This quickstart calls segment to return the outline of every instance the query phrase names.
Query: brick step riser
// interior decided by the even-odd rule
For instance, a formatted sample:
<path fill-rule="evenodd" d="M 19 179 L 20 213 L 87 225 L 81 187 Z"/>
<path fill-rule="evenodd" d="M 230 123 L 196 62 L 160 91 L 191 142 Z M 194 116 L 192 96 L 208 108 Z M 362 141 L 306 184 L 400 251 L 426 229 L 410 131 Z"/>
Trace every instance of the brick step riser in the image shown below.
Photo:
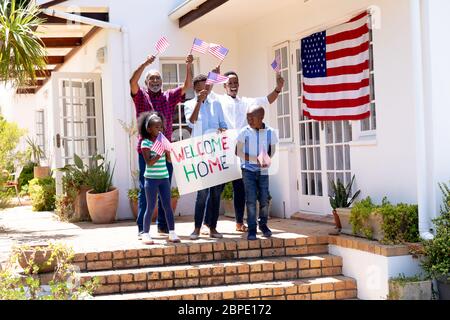
<path fill-rule="evenodd" d="M 280 245 L 279 247 L 259 248 L 239 248 L 236 246 L 229 249 L 215 246 L 225 243 L 215 243 L 213 244 L 203 244 L 193 248 L 190 246 L 173 246 L 162 248 L 140 249 L 121 251 L 81 254 L 77 254 L 74 260 L 74 264 L 80 268 L 80 271 L 93 271 L 127 269 L 141 267 L 151 267 L 189 264 L 205 262 L 220 262 L 229 260 L 259 258 L 309 255 L 314 254 L 328 254 L 328 244 L 295 245 L 287 247 Z"/>
<path fill-rule="evenodd" d="M 180 290 L 180 292 L 163 292 L 141 293 L 118 295 L 114 295 L 96 296 L 95 299 L 104 300 L 112 300 L 116 299 L 125 300 L 228 300 L 251 299 L 260 300 L 271 299 L 304 300 L 331 300 L 354 299 L 357 297 L 356 280 L 340 276 L 330 280 L 326 280 L 322 282 L 318 282 L 315 280 L 293 280 L 286 283 L 281 282 L 277 284 L 266 283 L 256 284 L 254 288 L 239 288 L 232 285 L 228 288 L 215 287 L 198 289 Z"/>
<path fill-rule="evenodd" d="M 253 268 L 239 268 L 235 267 L 235 270 L 229 270 L 222 268 L 221 272 L 217 269 L 205 269 L 208 273 L 197 270 L 191 270 L 187 271 L 185 277 L 183 274 L 170 271 L 166 272 L 158 272 L 145 274 L 139 273 L 134 274 L 116 275 L 111 275 L 100 279 L 102 285 L 96 290 L 95 294 L 108 294 L 163 290 L 167 290 L 204 287 L 219 286 L 236 284 L 257 283 L 270 281 L 293 280 L 342 275 L 342 264 L 331 267 L 308 268 L 304 269 L 297 268 L 293 269 L 286 268 L 283 270 L 263 270 L 260 268 L 258 272 Z M 89 280 L 88 276 L 81 281 Z"/>

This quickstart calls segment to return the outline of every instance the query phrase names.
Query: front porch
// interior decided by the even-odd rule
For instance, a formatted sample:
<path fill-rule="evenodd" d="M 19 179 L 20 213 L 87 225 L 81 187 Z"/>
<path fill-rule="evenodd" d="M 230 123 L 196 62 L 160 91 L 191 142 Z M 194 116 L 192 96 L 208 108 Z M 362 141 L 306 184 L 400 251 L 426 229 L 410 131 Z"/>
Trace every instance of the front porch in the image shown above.
<path fill-rule="evenodd" d="M 183 242 L 175 245 L 167 243 L 164 237 L 155 237 L 155 245 L 149 246 L 143 245 L 137 238 L 137 230 L 134 221 L 119 222 L 111 225 L 94 225 L 88 222 L 74 224 L 57 221 L 52 212 L 35 213 L 28 207 L 17 207 L 0 212 L 1 235 L 0 240 L 0 263 L 7 261 L 13 244 L 38 243 L 49 241 L 61 241 L 72 246 L 76 253 L 74 263 L 79 267 L 82 281 L 99 276 L 102 285 L 96 291 L 95 299 L 293 299 L 312 300 L 349 299 L 386 299 L 388 278 L 394 270 L 390 270 L 392 263 L 403 266 L 412 259 L 406 246 L 384 246 L 379 243 L 353 237 L 327 235 L 334 228 L 330 224 L 273 218 L 268 222 L 274 233 L 272 240 L 259 237 L 258 241 L 247 241 L 245 235 L 236 232 L 233 219 L 221 216 L 217 229 L 224 234 L 224 239 L 216 240 L 204 236 L 198 241 L 188 240 L 193 227 L 192 216 L 176 217 L 176 230 Z M 151 234 L 156 235 L 156 227 L 152 225 Z M 42 275 L 44 282 L 48 275 Z M 374 275 L 377 282 L 374 289 Z"/>

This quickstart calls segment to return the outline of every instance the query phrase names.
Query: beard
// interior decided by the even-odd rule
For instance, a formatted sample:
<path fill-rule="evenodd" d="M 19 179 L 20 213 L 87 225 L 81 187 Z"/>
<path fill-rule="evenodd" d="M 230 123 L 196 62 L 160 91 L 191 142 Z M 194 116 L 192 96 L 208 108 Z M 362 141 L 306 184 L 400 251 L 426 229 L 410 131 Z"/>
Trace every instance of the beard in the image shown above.
<path fill-rule="evenodd" d="M 154 93 L 158 93 L 161 90 L 162 86 L 163 85 L 149 85 L 148 87 L 150 91 Z"/>

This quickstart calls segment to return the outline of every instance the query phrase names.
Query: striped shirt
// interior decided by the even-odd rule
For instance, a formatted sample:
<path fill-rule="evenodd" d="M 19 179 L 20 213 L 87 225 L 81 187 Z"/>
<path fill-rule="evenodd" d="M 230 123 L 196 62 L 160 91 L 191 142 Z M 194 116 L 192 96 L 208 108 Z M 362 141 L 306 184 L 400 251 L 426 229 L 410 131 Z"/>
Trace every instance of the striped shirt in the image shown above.
<path fill-rule="evenodd" d="M 153 166 L 150 166 L 146 165 L 146 169 L 144 175 L 145 178 L 152 179 L 169 179 L 169 174 L 166 163 L 166 159 L 165 152 Z M 153 145 L 153 142 L 147 139 L 143 139 L 141 146 L 141 149 L 151 149 Z M 153 151 L 151 151 L 151 155 L 152 157 L 158 155 Z"/>

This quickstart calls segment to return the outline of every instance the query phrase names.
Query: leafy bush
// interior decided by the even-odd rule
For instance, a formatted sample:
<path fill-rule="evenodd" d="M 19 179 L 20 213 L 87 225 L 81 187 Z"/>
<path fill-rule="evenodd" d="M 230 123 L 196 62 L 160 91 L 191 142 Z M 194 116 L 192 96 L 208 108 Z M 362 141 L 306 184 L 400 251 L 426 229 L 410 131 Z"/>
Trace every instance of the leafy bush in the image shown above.
<path fill-rule="evenodd" d="M 56 194 L 55 185 L 55 180 L 51 177 L 47 177 L 42 179 L 34 179 L 29 182 L 29 187 L 30 197 L 32 201 L 32 211 L 50 211 L 55 209 L 55 192 Z"/>
<path fill-rule="evenodd" d="M 28 189 L 29 181 L 33 179 L 34 177 L 34 168 L 37 164 L 33 162 L 28 162 L 23 168 L 18 180 L 20 188 L 24 193 L 28 193 Z"/>
<path fill-rule="evenodd" d="M 387 244 L 393 244 L 409 242 L 419 242 L 418 219 L 418 206 L 405 204 L 401 203 L 396 205 L 392 205 L 385 196 L 381 205 L 375 205 L 370 197 L 354 204 L 350 217 L 350 222 L 352 225 L 352 230 L 354 234 L 362 234 L 371 240 L 373 236 L 373 231 L 369 224 L 369 219 L 371 215 L 378 215 L 382 218 L 382 223 L 381 227 L 385 236 L 380 242 Z"/>
<path fill-rule="evenodd" d="M 8 122 L 0 114 L 0 170 L 7 170 L 11 173 L 14 169 L 14 162 L 17 161 L 18 154 L 15 150 L 19 141 L 21 137 L 25 131 L 19 128 L 17 124 Z"/>
<path fill-rule="evenodd" d="M 100 280 L 95 277 L 91 280 L 80 285 L 79 275 L 76 271 L 76 267 L 71 264 L 74 256 L 73 249 L 61 243 L 50 243 L 48 246 L 36 247 L 23 246 L 14 248 L 14 252 L 5 271 L 0 271 L 0 300 L 76 300 L 88 298 L 95 290 L 99 286 Z M 42 285 L 38 273 L 41 266 L 37 258 L 39 252 L 51 252 L 48 260 L 44 262 L 44 266 L 55 265 L 55 270 L 48 284 L 49 290 Z M 19 273 L 19 262 L 23 267 L 23 273 Z M 30 255 L 25 253 L 30 251 Z"/>
<path fill-rule="evenodd" d="M 171 198 L 175 198 L 179 199 L 180 197 L 179 191 L 178 188 L 172 188 L 171 191 Z"/>
<path fill-rule="evenodd" d="M 436 230 L 436 234 L 434 239 L 423 242 L 425 255 L 421 265 L 429 277 L 439 279 L 444 278 L 450 281 L 450 204 L 450 190 L 449 186 L 442 184 L 440 187 L 443 194 L 443 199 L 444 205 L 441 209 L 441 216 L 434 220 L 433 220 Z"/>
<path fill-rule="evenodd" d="M 138 200 L 139 190 L 140 189 L 134 188 L 129 190 L 128 191 L 128 198 L 131 200 L 136 201 Z"/>
<path fill-rule="evenodd" d="M 352 204 L 358 197 L 362 191 L 359 190 L 352 195 L 352 187 L 355 179 L 354 175 L 351 182 L 344 186 L 340 180 L 336 181 L 331 181 L 332 192 L 332 196 L 329 197 L 331 207 L 335 210 L 338 208 L 349 208 Z"/>
<path fill-rule="evenodd" d="M 93 164 L 89 172 L 87 179 L 88 185 L 92 188 L 93 192 L 92 193 L 96 194 L 105 193 L 110 191 L 112 187 L 112 179 L 114 174 L 115 166 L 112 169 L 109 161 L 107 162 L 102 156 L 98 155 L 93 158 Z M 99 165 L 98 161 L 101 161 Z"/>
<path fill-rule="evenodd" d="M 222 199 L 227 200 L 233 200 L 233 187 L 231 182 L 227 183 L 226 182 L 224 189 L 222 193 Z"/>

